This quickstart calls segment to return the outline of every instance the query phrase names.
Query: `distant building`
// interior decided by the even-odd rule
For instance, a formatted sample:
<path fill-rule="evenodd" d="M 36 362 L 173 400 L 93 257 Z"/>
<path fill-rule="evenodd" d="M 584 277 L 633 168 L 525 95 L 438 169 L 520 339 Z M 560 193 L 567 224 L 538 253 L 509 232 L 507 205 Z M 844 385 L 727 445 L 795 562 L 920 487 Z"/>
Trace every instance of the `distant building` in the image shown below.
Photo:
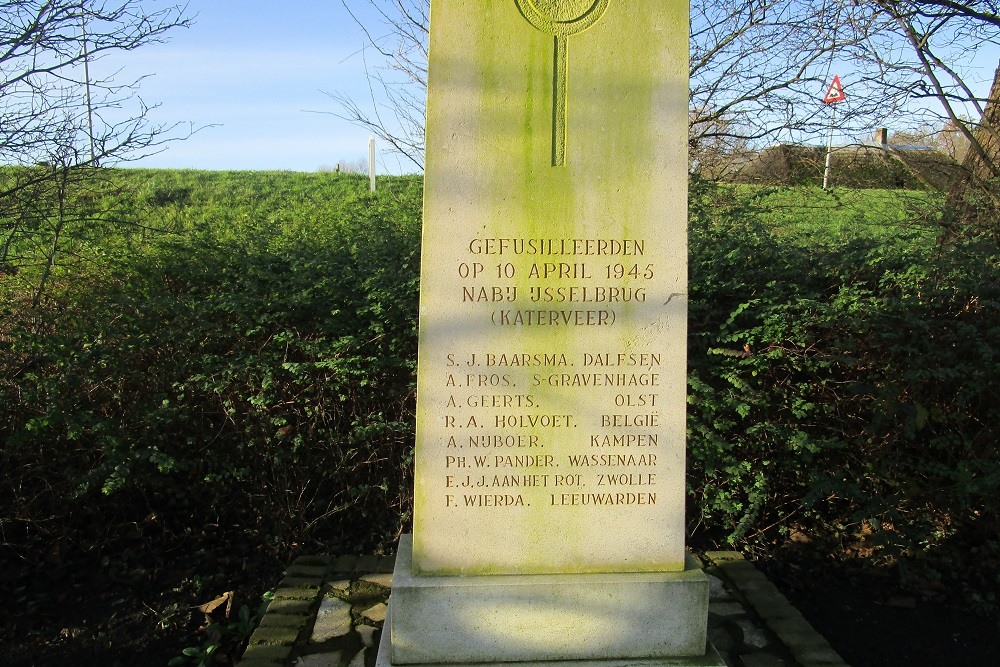
<path fill-rule="evenodd" d="M 831 165 L 831 184 L 836 187 L 897 189 L 926 189 L 947 191 L 961 171 L 961 166 L 950 157 L 929 146 L 891 144 L 886 128 L 879 128 L 871 143 L 834 147 Z M 769 185 L 822 185 L 827 147 L 789 144 L 780 144 L 765 149 L 749 160 L 730 180 L 736 182 Z"/>

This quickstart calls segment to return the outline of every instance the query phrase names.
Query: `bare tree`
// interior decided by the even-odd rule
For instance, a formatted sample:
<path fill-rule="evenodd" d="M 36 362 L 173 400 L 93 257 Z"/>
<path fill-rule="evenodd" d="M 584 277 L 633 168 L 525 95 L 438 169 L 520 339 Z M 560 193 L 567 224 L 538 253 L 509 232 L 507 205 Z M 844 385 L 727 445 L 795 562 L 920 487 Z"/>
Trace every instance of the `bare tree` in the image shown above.
<path fill-rule="evenodd" d="M 111 52 L 129 51 L 165 39 L 167 32 L 190 24 L 181 5 L 149 9 L 151 3 L 138 0 L 3 0 L 0 4 L 0 164 L 7 165 L 0 170 L 0 266 L 6 274 L 32 267 L 38 280 L 32 301 L 38 302 L 56 264 L 93 225 L 107 217 L 87 207 L 95 200 L 80 193 L 106 182 L 97 166 L 123 161 L 161 150 L 165 141 L 176 138 L 175 126 L 152 125 L 148 119 L 149 108 L 137 94 L 141 78 L 124 80 L 118 71 L 91 79 L 92 65 Z"/>
<path fill-rule="evenodd" d="M 880 56 L 878 63 L 884 67 L 892 66 L 908 72 L 907 92 L 915 99 L 935 102 L 943 119 L 964 135 L 969 144 L 969 154 L 981 163 L 981 168 L 994 176 L 1000 174 L 989 149 L 979 140 L 986 137 L 978 129 L 991 130 L 986 134 L 994 134 L 986 117 L 986 108 L 1000 91 L 995 80 L 990 93 L 985 96 L 975 94 L 970 81 L 970 66 L 984 49 L 1000 46 L 1000 19 L 996 2 L 934 0 L 894 1 L 878 0 L 872 4 L 895 23 L 895 35 L 908 47 L 909 57 L 903 56 L 905 66 L 897 59 L 890 62 Z M 871 51 L 878 56 L 890 52 L 890 45 L 885 44 Z M 970 112 L 973 117 L 983 119 L 975 122 L 968 121 Z"/>
<path fill-rule="evenodd" d="M 690 129 L 693 168 L 712 165 L 710 172 L 725 173 L 724 163 L 738 163 L 741 151 L 778 140 L 802 141 L 824 135 L 830 127 L 826 110 L 819 101 L 834 55 L 858 61 L 871 34 L 893 24 L 891 20 L 851 3 L 828 0 L 700 0 L 691 4 Z M 428 0 L 395 0 L 389 4 L 366 0 L 380 19 L 373 25 L 352 14 L 366 36 L 366 48 L 379 58 L 369 77 L 369 99 L 364 103 L 341 93 L 333 96 L 341 106 L 340 115 L 375 132 L 419 167 L 423 160 L 423 120 L 426 71 Z M 905 95 L 898 93 L 888 97 L 869 93 L 876 87 L 886 88 L 891 72 L 875 70 L 861 73 L 851 82 L 856 95 L 843 124 L 854 123 L 865 132 L 905 103 Z"/>
<path fill-rule="evenodd" d="M 969 142 L 958 125 L 949 119 L 943 125 L 932 138 L 932 145 L 958 163 L 962 163 L 968 152 Z M 963 117 L 963 125 L 972 122 Z"/>
<path fill-rule="evenodd" d="M 6 0 L 0 2 L 0 129 L 0 154 L 7 163 L 29 164 L 46 160 L 53 151 L 61 153 L 68 124 L 85 130 L 88 146 L 93 139 L 95 155 L 121 159 L 155 144 L 165 128 L 150 127 L 146 121 L 147 107 L 135 96 L 140 79 L 122 82 L 118 72 L 89 81 L 84 79 L 84 66 L 113 51 L 128 51 L 163 40 L 169 31 L 189 24 L 182 6 L 176 5 L 151 11 L 146 8 L 150 3 L 137 0 Z M 130 117 L 124 107 L 133 102 Z M 89 109 L 87 102 L 88 89 L 91 93 Z"/>
<path fill-rule="evenodd" d="M 987 98 L 973 94 L 976 66 L 985 51 L 998 45 L 997 1 L 938 0 L 695 0 L 691 5 L 690 115 L 689 132 L 693 168 L 722 173 L 739 160 L 742 152 L 779 141 L 806 142 L 825 137 L 830 128 L 830 110 L 820 100 L 836 66 L 850 66 L 843 73 L 850 103 L 838 105 L 837 126 L 848 135 L 866 138 L 888 120 L 906 118 L 909 128 L 949 125 L 962 134 L 974 153 L 984 157 L 975 144 L 975 132 L 990 123 L 969 123 L 967 119 L 982 116 Z M 388 3 L 364 0 L 377 11 L 377 24 L 366 23 L 357 13 L 352 14 L 367 36 L 366 50 L 380 59 L 371 71 L 369 99 L 363 104 L 343 94 L 335 95 L 344 117 L 371 129 L 420 167 L 423 161 L 422 125 L 426 76 L 428 0 L 394 0 Z"/>
<path fill-rule="evenodd" d="M 695 0 L 691 10 L 691 136 L 693 145 L 733 142 L 743 138 L 753 148 L 774 140 L 796 143 L 814 142 L 831 130 L 831 113 L 819 100 L 838 67 L 848 88 L 848 103 L 836 106 L 836 126 L 844 135 L 862 140 L 871 136 L 873 129 L 887 123 L 910 130 L 946 126 L 966 136 L 972 133 L 967 118 L 977 114 L 977 99 L 970 89 L 984 52 L 997 44 L 996 29 L 985 3 L 965 3 L 964 12 L 958 2 L 877 2 L 854 0 L 746 0 L 735 3 L 719 0 Z M 923 4 L 942 6 L 932 11 L 913 7 Z"/>
<path fill-rule="evenodd" d="M 897 32 L 906 42 L 912 62 L 912 89 L 914 97 L 934 101 L 953 140 L 959 136 L 965 147 L 963 177 L 954 183 L 948 196 L 948 209 L 942 221 L 945 227 L 943 239 L 954 238 L 971 229 L 987 230 L 995 235 L 997 213 L 1000 209 L 1000 66 L 996 66 L 995 49 L 1000 43 L 1000 3 L 993 0 L 971 0 L 963 2 L 952 0 L 875 0 L 874 5 L 895 22 Z M 991 57 L 989 70 L 994 73 L 989 92 L 977 94 L 969 76 L 970 65 L 985 48 Z"/>
<path fill-rule="evenodd" d="M 963 164 L 967 169 L 971 180 L 982 183 L 1000 177 L 1000 66 L 998 66 L 992 85 L 978 124 L 974 126 L 970 123 L 964 123 L 963 128 L 974 127 L 973 132 L 964 132 L 968 147 Z"/>
<path fill-rule="evenodd" d="M 326 93 L 341 106 L 340 117 L 366 128 L 391 146 L 393 151 L 411 162 L 419 170 L 423 170 L 424 136 L 424 112 L 427 75 L 429 0 L 392 0 L 388 2 L 365 0 L 379 19 L 373 24 L 364 22 L 346 1 L 341 1 L 365 35 L 366 45 L 360 52 L 368 75 L 369 96 L 367 101 L 362 102 L 342 93 Z M 376 59 L 375 63 L 368 63 L 369 51 Z"/>
<path fill-rule="evenodd" d="M 733 176 L 751 159 L 754 153 L 750 146 L 750 141 L 738 131 L 733 131 L 726 117 L 717 115 L 710 111 L 698 108 L 689 110 L 689 135 L 688 146 L 689 168 L 691 172 L 707 180 L 719 180 Z"/>

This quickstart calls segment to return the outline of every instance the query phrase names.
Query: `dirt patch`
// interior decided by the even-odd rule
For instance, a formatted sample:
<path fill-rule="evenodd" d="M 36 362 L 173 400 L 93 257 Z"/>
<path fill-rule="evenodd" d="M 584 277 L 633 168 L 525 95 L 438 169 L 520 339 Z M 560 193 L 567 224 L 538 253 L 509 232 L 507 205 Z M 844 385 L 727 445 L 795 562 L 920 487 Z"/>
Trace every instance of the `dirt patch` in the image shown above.
<path fill-rule="evenodd" d="M 196 607 L 225 591 L 235 591 L 238 602 L 232 616 L 237 616 L 239 605 L 258 605 L 262 594 L 278 581 L 284 563 L 246 547 L 250 558 L 236 557 L 231 545 L 221 543 L 211 550 L 203 544 L 192 552 L 180 549 L 174 544 L 158 541 L 128 550 L 129 560 L 68 555 L 58 563 L 48 562 L 28 563 L 0 547 L 0 566 L 7 595 L 0 613 L 0 643 L 3 647 L 2 664 L 20 667 L 64 667 L 165 665 L 187 646 L 199 646 L 204 640 L 205 615 Z"/>
<path fill-rule="evenodd" d="M 858 568 L 836 565 L 825 571 L 813 565 L 773 561 L 758 564 L 814 627 L 852 667 L 885 667 L 891 665 L 906 665 L 910 667 L 957 667 L 995 664 L 1000 624 L 996 618 L 958 607 L 954 603 L 932 599 L 918 592 L 901 588 L 893 571 L 865 572 Z"/>

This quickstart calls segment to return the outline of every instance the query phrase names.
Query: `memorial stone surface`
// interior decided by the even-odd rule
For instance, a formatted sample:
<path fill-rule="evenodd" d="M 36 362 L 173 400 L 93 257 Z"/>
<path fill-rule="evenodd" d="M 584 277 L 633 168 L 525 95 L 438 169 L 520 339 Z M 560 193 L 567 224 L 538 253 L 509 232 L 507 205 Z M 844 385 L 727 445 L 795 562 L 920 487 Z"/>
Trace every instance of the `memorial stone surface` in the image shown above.
<path fill-rule="evenodd" d="M 706 650 L 708 580 L 684 556 L 687 263 L 687 202 L 688 2 L 681 0 L 432 0 L 427 111 L 424 213 L 420 305 L 413 535 L 401 540 L 380 664 L 649 660 L 654 664 L 716 664 Z"/>

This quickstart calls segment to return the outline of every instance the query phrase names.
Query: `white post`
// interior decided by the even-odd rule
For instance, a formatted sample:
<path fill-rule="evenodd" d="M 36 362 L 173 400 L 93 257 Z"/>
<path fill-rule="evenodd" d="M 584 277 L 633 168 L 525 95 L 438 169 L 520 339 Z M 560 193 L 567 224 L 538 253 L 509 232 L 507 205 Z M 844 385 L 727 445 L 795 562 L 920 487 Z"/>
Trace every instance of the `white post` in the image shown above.
<path fill-rule="evenodd" d="M 371 136 L 369 142 L 369 166 L 370 188 L 370 192 L 375 192 L 376 188 L 375 175 L 375 140 L 374 136 Z"/>
<path fill-rule="evenodd" d="M 828 189 L 831 166 L 832 150 L 833 136 L 835 124 L 836 110 L 836 104 L 831 104 L 832 111 L 831 116 L 831 122 L 828 140 L 828 148 L 826 156 L 823 183 L 823 188 L 824 190 Z"/>
<path fill-rule="evenodd" d="M 89 68 L 89 55 L 87 46 L 86 17 L 81 13 L 81 27 L 82 49 L 85 83 L 85 98 L 88 120 L 88 128 L 90 155 L 90 162 L 91 166 L 97 166 L 94 135 L 93 112 L 91 94 Z"/>

